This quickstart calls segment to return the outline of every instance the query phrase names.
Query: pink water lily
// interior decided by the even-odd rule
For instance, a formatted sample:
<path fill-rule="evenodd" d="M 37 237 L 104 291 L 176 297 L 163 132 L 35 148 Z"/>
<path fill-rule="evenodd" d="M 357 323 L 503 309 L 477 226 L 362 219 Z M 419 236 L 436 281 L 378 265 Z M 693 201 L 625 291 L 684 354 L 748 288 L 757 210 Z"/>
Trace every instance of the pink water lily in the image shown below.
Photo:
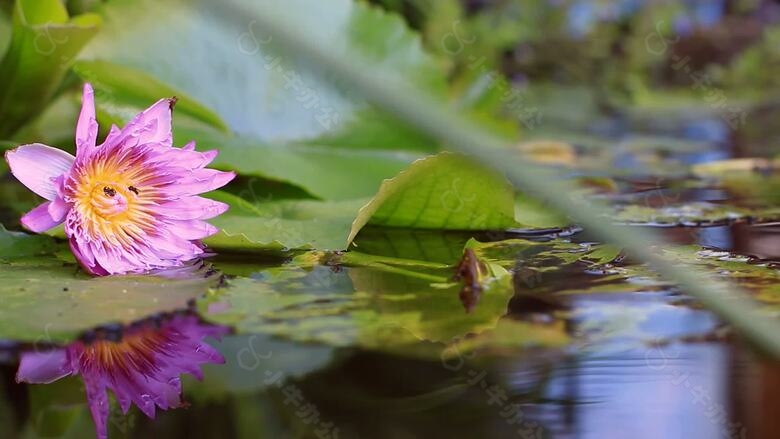
<path fill-rule="evenodd" d="M 217 155 L 218 151 L 196 152 L 194 141 L 181 148 L 172 146 L 172 114 L 175 98 L 160 100 L 138 115 L 122 129 L 112 126 L 104 142 L 96 146 L 98 132 L 92 87 L 85 83 L 81 110 L 76 129 L 76 156 L 44 144 L 26 144 L 6 153 L 6 159 L 14 176 L 35 193 L 48 200 L 23 216 L 21 220 L 23 226 L 33 232 L 43 232 L 63 223 L 72 251 L 83 268 L 91 274 L 100 275 L 141 272 L 152 269 L 177 266 L 203 255 L 205 250 L 200 240 L 218 232 L 217 228 L 204 221 L 227 211 L 227 205 L 197 195 L 222 187 L 234 178 L 236 174 L 205 168 Z"/>
<path fill-rule="evenodd" d="M 48 384 L 67 376 L 80 375 L 85 385 L 87 400 L 96 428 L 98 438 L 106 439 L 108 435 L 109 400 L 106 390 L 112 390 L 122 411 L 126 414 L 133 403 L 147 416 L 154 419 L 157 408 L 165 410 L 181 406 L 182 385 L 180 375 L 186 373 L 202 379 L 201 364 L 221 364 L 225 362 L 224 358 L 215 348 L 202 341 L 208 337 L 218 338 L 230 331 L 227 327 L 204 325 L 193 315 L 175 317 L 156 329 L 151 323 L 127 330 L 120 342 L 98 340 L 88 344 L 81 341 L 74 342 L 66 347 L 50 351 L 34 351 L 22 353 L 16 381 L 37 384 Z"/>

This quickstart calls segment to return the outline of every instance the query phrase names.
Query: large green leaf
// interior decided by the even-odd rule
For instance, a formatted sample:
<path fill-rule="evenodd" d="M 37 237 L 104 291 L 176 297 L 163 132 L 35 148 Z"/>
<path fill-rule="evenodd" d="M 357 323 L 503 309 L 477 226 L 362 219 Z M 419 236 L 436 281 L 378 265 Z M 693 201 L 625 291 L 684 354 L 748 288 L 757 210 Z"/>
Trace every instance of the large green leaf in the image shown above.
<path fill-rule="evenodd" d="M 517 225 L 514 216 L 514 193 L 512 187 L 504 177 L 464 156 L 450 153 L 441 153 L 415 162 L 407 169 L 392 179 L 386 180 L 372 200 L 362 208 L 352 227 L 349 237 L 351 242 L 363 226 L 370 224 L 393 227 L 460 230 L 492 230 L 509 228 Z"/>
<path fill-rule="evenodd" d="M 141 70 L 193 97 L 216 111 L 236 133 L 251 138 L 266 140 L 312 139 L 326 134 L 335 138 L 351 138 L 349 145 L 369 148 L 393 146 L 398 148 L 431 149 L 435 145 L 416 134 L 409 138 L 397 138 L 393 145 L 387 145 L 385 137 L 396 132 L 400 124 L 391 118 L 378 115 L 363 101 L 347 92 L 349 83 L 333 85 L 305 60 L 286 55 L 269 36 L 248 19 L 226 16 L 232 3 L 255 7 L 249 0 L 233 0 L 217 3 L 207 0 L 123 1 L 110 2 L 104 9 L 106 29 L 88 48 L 85 58 L 106 60 Z M 431 57 L 423 51 L 419 37 L 408 29 L 402 19 L 360 2 L 336 0 L 325 3 L 314 0 L 295 0 L 285 4 L 287 12 L 325 44 L 347 53 L 358 53 L 369 57 L 389 75 L 413 78 L 420 86 L 443 95 L 446 81 L 442 72 Z M 327 107 L 340 116 L 338 124 L 331 118 L 330 129 L 321 117 Z M 321 99 L 309 109 L 303 95 L 309 88 Z M 300 75 L 301 81 L 293 85 L 284 78 L 287 73 Z M 367 117 L 377 122 L 353 124 L 349 121 Z"/>
<path fill-rule="evenodd" d="M 361 199 L 342 201 L 290 200 L 267 202 L 257 204 L 228 193 L 216 191 L 208 197 L 228 203 L 231 207 L 228 212 L 209 221 L 221 229 L 219 234 L 206 239 L 206 243 L 213 248 L 243 251 L 254 250 L 315 249 L 324 250 L 344 250 L 347 246 L 346 238 L 349 232 L 351 222 L 365 201 Z"/>
<path fill-rule="evenodd" d="M 414 153 L 386 150 L 359 150 L 323 145 L 299 144 L 274 144 L 258 140 L 230 137 L 217 133 L 181 128 L 176 130 L 176 140 L 181 143 L 192 139 L 197 140 L 200 150 L 219 149 L 220 153 L 214 163 L 216 167 L 234 170 L 243 175 L 260 177 L 292 184 L 302 188 L 315 197 L 324 199 L 343 200 L 372 196 L 377 190 L 384 179 L 392 176 L 404 169 L 420 155 Z"/>
<path fill-rule="evenodd" d="M 487 230 L 504 229 L 517 225 L 514 219 L 514 195 L 511 186 L 501 177 L 459 155 L 444 153 L 417 161 L 396 177 L 383 183 L 376 196 L 367 203 L 362 199 L 322 202 L 306 200 L 277 201 L 249 200 L 219 191 L 212 196 L 232 206 L 229 212 L 213 220 L 213 224 L 223 229 L 220 234 L 208 239 L 207 243 L 217 248 L 251 249 L 310 248 L 322 250 L 344 250 L 368 222 L 383 226 L 425 229 L 466 230 Z"/>
<path fill-rule="evenodd" d="M 105 110 L 113 106 L 133 106 L 140 110 L 144 109 L 161 98 L 170 97 L 177 97 L 176 110 L 178 115 L 184 114 L 224 131 L 228 130 L 226 123 L 214 112 L 194 99 L 173 88 L 142 71 L 103 61 L 78 61 L 73 66 L 73 70 L 86 82 L 93 83 L 97 104 L 100 109 Z M 131 117 L 136 113 L 131 113 Z"/>
<path fill-rule="evenodd" d="M 92 14 L 84 14 L 71 19 L 62 3 L 58 0 L 17 0 L 13 20 L 13 33 L 9 47 L 0 65 L 0 83 L 4 84 L 0 89 L 0 137 L 6 137 L 12 134 L 24 123 L 38 114 L 48 102 L 61 82 L 72 61 L 85 44 L 95 35 L 101 22 L 100 16 Z"/>
<path fill-rule="evenodd" d="M 156 313 L 186 309 L 189 301 L 203 295 L 219 277 L 207 271 L 196 271 L 189 273 L 182 279 L 158 276 L 114 276 L 90 279 L 80 274 L 76 266 L 56 259 L 39 258 L 32 260 L 20 260 L 0 265 L 0 298 L 0 339 L 9 339 L 26 342 L 46 343 L 70 341 L 82 332 L 96 326 L 112 323 L 128 324 Z"/>

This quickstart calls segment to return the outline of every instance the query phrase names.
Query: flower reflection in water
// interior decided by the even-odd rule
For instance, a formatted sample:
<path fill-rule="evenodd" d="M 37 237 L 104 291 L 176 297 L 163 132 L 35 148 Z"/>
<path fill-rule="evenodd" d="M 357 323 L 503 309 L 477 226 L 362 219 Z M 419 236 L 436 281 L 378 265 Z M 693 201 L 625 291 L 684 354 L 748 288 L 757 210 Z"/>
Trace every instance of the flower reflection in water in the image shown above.
<path fill-rule="evenodd" d="M 152 322 L 143 323 L 127 329 L 119 342 L 102 339 L 90 342 L 78 341 L 60 349 L 43 352 L 26 352 L 22 354 L 16 380 L 22 383 L 47 384 L 70 375 L 80 375 L 85 385 L 88 402 L 96 427 L 98 437 L 102 439 L 108 436 L 107 422 L 110 408 L 106 389 L 113 391 L 122 412 L 126 414 L 133 402 L 144 413 L 151 418 L 155 417 L 156 406 L 163 410 L 181 406 L 182 387 L 180 375 L 186 373 L 202 379 L 201 365 L 211 363 L 223 364 L 225 360 L 217 350 L 203 341 L 207 337 L 218 338 L 230 331 L 226 327 L 203 324 L 195 315 L 177 315 L 158 326 Z"/>

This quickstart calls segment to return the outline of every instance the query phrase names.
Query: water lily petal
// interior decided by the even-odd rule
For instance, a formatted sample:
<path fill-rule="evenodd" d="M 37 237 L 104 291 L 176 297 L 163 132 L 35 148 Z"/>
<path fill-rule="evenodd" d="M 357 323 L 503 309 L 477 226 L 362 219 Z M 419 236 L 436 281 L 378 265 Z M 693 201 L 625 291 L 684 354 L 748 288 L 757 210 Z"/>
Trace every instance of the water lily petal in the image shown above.
<path fill-rule="evenodd" d="M 91 85 L 87 83 L 83 86 L 82 105 L 76 129 L 76 138 L 77 154 L 91 151 L 96 145 L 98 127 L 95 110 L 94 99 L 94 93 Z"/>
<path fill-rule="evenodd" d="M 122 130 L 122 135 L 138 136 L 138 144 L 156 143 L 168 147 L 172 147 L 172 109 L 176 99 L 161 99 L 147 109 L 140 113 Z"/>
<path fill-rule="evenodd" d="M 62 150 L 41 144 L 27 144 L 6 152 L 5 157 L 14 176 L 28 188 L 40 196 L 48 200 L 53 200 L 58 195 L 53 180 L 70 170 L 75 159 L 72 155 Z"/>
<path fill-rule="evenodd" d="M 229 205 L 225 203 L 198 196 L 194 196 L 167 202 L 159 206 L 158 211 L 163 215 L 169 218 L 183 220 L 201 219 L 200 220 L 213 218 L 223 213 L 228 210 Z"/>
<path fill-rule="evenodd" d="M 174 221 L 168 226 L 171 232 L 177 237 L 189 240 L 199 240 L 213 235 L 219 232 L 218 228 L 204 221 L 196 220 L 187 220 L 183 221 Z"/>
<path fill-rule="evenodd" d="M 234 179 L 236 175 L 234 172 L 219 171 L 214 169 L 197 169 L 182 177 L 175 185 L 171 185 L 167 190 L 173 196 L 187 196 L 196 195 L 217 189 L 225 185 Z"/>
<path fill-rule="evenodd" d="M 108 439 L 108 417 L 110 407 L 103 376 L 98 375 L 94 375 L 86 373 L 82 373 L 82 377 L 85 385 L 87 398 L 90 410 L 95 426 L 98 439 Z"/>
<path fill-rule="evenodd" d="M 73 373 L 66 349 L 55 349 L 55 350 L 40 352 L 35 351 L 23 353 L 17 370 L 16 381 L 34 384 L 49 384 Z"/>
<path fill-rule="evenodd" d="M 25 228 L 36 233 L 40 233 L 48 230 L 62 223 L 64 216 L 57 220 L 50 214 L 50 208 L 53 202 L 44 202 L 24 215 L 23 215 L 20 221 Z"/>
<path fill-rule="evenodd" d="M 58 224 L 62 222 L 70 210 L 72 204 L 65 201 L 61 198 L 57 197 L 49 203 L 48 211 L 53 220 Z"/>

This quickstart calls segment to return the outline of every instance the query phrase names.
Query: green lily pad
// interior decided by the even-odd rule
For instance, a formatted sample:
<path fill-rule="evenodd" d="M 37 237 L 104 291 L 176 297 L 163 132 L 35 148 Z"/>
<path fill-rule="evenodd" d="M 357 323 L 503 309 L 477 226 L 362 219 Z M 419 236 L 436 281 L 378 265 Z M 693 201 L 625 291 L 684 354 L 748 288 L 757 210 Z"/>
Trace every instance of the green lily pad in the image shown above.
<path fill-rule="evenodd" d="M 420 342 L 448 343 L 462 335 L 477 333 L 494 327 L 506 310 L 507 303 L 512 294 L 508 276 L 486 280 L 481 300 L 471 313 L 466 313 L 458 295 L 461 285 L 450 281 L 454 268 L 447 266 L 432 267 L 421 262 L 417 267 L 413 261 L 391 261 L 366 255 L 346 253 L 348 267 L 340 268 L 318 265 L 308 268 L 295 262 L 287 266 L 259 272 L 251 277 L 231 280 L 228 285 L 201 302 L 201 309 L 206 311 L 217 303 L 221 312 L 205 315 L 210 321 L 234 326 L 239 333 L 269 334 L 286 339 L 335 346 L 361 346 L 367 348 L 419 354 Z"/>
<path fill-rule="evenodd" d="M 682 204 L 673 204 L 661 207 L 655 207 L 632 205 L 618 206 L 610 218 L 619 223 L 636 224 L 652 224 L 672 226 L 678 225 L 689 226 L 696 226 L 711 223 L 721 223 L 745 219 L 751 219 L 757 221 L 766 221 L 780 218 L 780 207 L 769 207 L 753 209 L 749 208 L 703 202 L 693 202 Z"/>
<path fill-rule="evenodd" d="M 207 271 L 188 273 L 185 279 L 168 278 L 161 276 L 113 276 L 91 279 L 82 274 L 75 265 L 64 263 L 56 259 L 45 259 L 38 257 L 33 260 L 26 259 L 0 265 L 1 278 L 0 295 L 3 299 L 0 308 L 0 338 L 32 343 L 64 343 L 72 340 L 81 333 L 94 327 L 110 323 L 128 324 L 157 313 L 186 309 L 190 301 L 205 294 L 220 277 Z"/>
<path fill-rule="evenodd" d="M 32 235 L 22 232 L 9 231 L 0 223 L 0 261 L 5 261 L 52 254 L 61 247 L 50 236 L 42 235 Z"/>

